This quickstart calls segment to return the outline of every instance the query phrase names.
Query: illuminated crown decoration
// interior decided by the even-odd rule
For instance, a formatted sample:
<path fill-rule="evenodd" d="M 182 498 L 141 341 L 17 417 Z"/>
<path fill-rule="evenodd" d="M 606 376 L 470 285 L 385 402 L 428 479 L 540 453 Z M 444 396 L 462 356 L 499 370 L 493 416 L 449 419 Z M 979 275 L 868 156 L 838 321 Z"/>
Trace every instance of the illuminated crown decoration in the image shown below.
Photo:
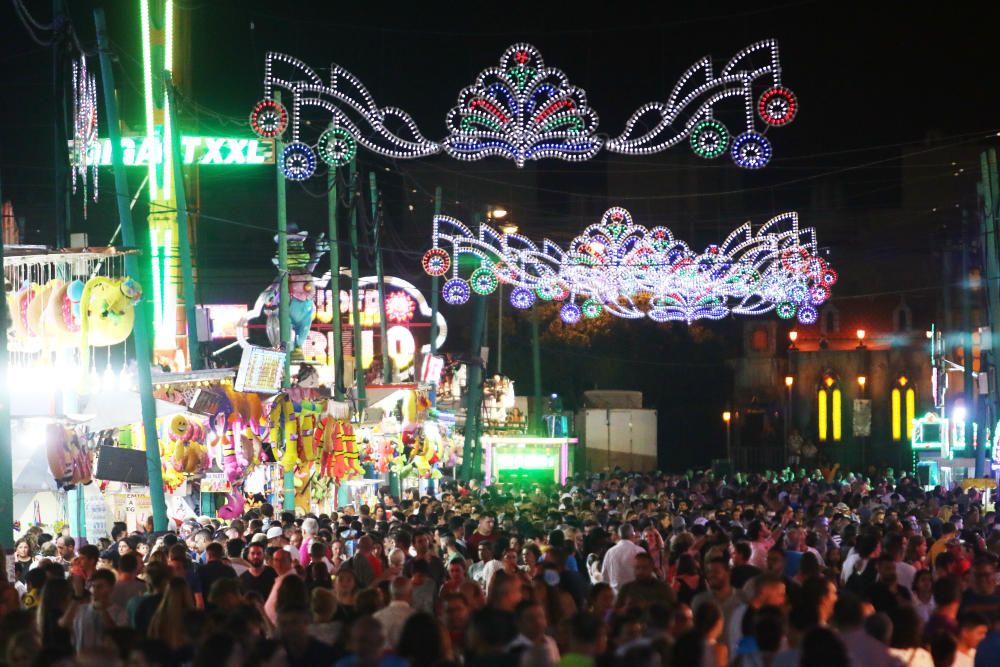
<path fill-rule="evenodd" d="M 593 157 L 602 149 L 626 155 L 643 155 L 661 152 L 687 140 L 696 156 L 712 159 L 728 153 L 739 167 L 751 169 L 763 168 L 773 156 L 770 142 L 758 128 L 784 126 L 796 116 L 799 104 L 791 91 L 781 85 L 781 70 L 777 42 L 769 39 L 745 47 L 715 74 L 710 57 L 702 58 L 684 73 L 666 100 L 647 103 L 634 112 L 620 135 L 609 139 L 597 133 L 598 114 L 588 106 L 585 91 L 572 85 L 562 70 L 546 66 L 539 51 L 529 44 L 518 43 L 505 50 L 497 66 L 483 70 L 472 85 L 464 89 L 445 119 L 449 135 L 439 142 L 425 138 L 410 115 L 396 107 L 379 107 L 361 81 L 338 65 L 332 65 L 328 84 L 300 59 L 270 51 L 265 58 L 264 97 L 251 112 L 250 125 L 260 137 L 277 138 L 290 129 L 291 141 L 278 159 L 287 178 L 299 181 L 314 174 L 318 158 L 334 168 L 352 161 L 359 145 L 382 156 L 398 159 L 414 159 L 443 152 L 460 160 L 478 160 L 488 156 L 505 157 L 521 167 L 528 161 L 549 157 L 579 162 Z M 329 125 L 312 143 L 303 140 L 302 110 L 314 106 L 330 114 Z M 735 135 L 713 115 L 718 105 L 735 98 L 742 103 L 741 132 Z M 277 90 L 287 90 L 291 113 L 274 98 Z"/>
<path fill-rule="evenodd" d="M 530 308 L 538 300 L 562 302 L 560 317 L 569 324 L 605 313 L 628 319 L 649 318 L 658 322 L 724 318 L 729 315 L 760 315 L 775 311 L 780 318 L 811 324 L 817 320 L 817 307 L 827 300 L 838 276 L 818 254 L 814 229 L 799 229 L 797 213 L 787 212 L 772 218 L 755 232 L 748 222 L 739 227 L 720 245 L 709 245 L 702 253 L 693 250 L 665 227 L 648 228 L 634 224 L 628 211 L 616 206 L 605 213 L 600 223 L 589 226 L 564 249 L 546 238 L 540 247 L 519 233 L 506 234 L 484 224 L 475 232 L 456 219 L 441 215 L 434 217 L 433 246 L 424 256 L 423 267 L 432 277 L 452 273 L 441 289 L 446 302 L 455 305 L 467 302 L 473 292 L 485 295 L 493 292 L 499 283 L 511 285 L 510 302 L 516 308 Z M 475 266 L 466 279 L 460 275 L 460 266 Z"/>

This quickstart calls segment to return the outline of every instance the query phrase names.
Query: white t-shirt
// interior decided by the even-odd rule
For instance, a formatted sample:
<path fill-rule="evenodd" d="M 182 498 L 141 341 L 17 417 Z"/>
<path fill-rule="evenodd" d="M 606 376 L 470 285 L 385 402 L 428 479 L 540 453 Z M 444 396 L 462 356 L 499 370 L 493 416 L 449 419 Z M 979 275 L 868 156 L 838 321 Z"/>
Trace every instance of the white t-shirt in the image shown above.
<path fill-rule="evenodd" d="M 636 554 L 646 552 L 643 548 L 629 540 L 623 539 L 605 553 L 601 573 L 603 581 L 609 584 L 617 595 L 621 587 L 635 579 L 634 567 Z"/>

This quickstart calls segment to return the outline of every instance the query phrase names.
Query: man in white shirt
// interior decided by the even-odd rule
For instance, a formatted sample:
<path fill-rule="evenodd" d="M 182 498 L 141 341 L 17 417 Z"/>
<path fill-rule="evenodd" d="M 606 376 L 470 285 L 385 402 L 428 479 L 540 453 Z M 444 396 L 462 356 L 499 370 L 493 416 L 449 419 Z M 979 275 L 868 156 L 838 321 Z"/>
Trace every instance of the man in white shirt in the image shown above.
<path fill-rule="evenodd" d="M 606 552 L 601 571 L 603 581 L 609 584 L 617 595 L 621 587 L 635 579 L 635 558 L 638 553 L 643 553 L 644 549 L 635 543 L 638 536 L 630 523 L 623 523 L 618 530 L 620 541 Z"/>
<path fill-rule="evenodd" d="M 391 600 L 388 606 L 374 613 L 372 617 L 380 622 L 385 638 L 385 649 L 394 650 L 398 642 L 406 620 L 415 612 L 410 603 L 412 593 L 410 583 L 407 578 L 400 576 L 392 580 L 390 584 L 390 592 Z"/>

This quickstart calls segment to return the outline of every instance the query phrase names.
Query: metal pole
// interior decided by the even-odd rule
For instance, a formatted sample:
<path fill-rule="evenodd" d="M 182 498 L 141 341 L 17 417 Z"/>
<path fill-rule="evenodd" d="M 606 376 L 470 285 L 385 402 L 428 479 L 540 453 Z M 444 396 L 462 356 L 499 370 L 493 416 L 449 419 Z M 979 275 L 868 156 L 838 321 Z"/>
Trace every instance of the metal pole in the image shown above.
<path fill-rule="evenodd" d="M 982 421 L 989 425 L 991 435 L 996 423 L 997 394 L 995 366 L 998 355 L 997 345 L 1000 341 L 1000 277 L 1000 259 L 997 252 L 1000 247 L 1000 236 L 997 223 L 997 205 L 1000 200 L 1000 183 L 998 177 L 996 151 L 992 147 L 980 154 L 981 180 L 979 188 L 982 199 L 982 218 L 983 252 L 985 256 L 985 289 L 987 320 L 990 329 L 989 342 L 983 340 L 983 349 L 989 348 L 988 358 L 990 363 L 986 363 L 987 355 L 984 355 L 981 365 L 981 372 L 988 372 L 988 392 L 986 396 L 986 408 Z M 984 430 L 983 437 L 987 436 Z"/>
<path fill-rule="evenodd" d="M 13 504 L 12 443 L 9 386 L 7 336 L 3 333 L 0 337 L 0 546 L 7 554 L 12 553 L 14 546 L 13 523 L 14 525 Z M 9 324 L 7 301 L 4 297 L 0 302 L 0 332 L 6 332 Z M 4 250 L 4 242 L 2 226 L 2 218 L 0 218 L 0 266 L 3 266 Z M 4 201 L 0 193 L 0 209 Z"/>
<path fill-rule="evenodd" d="M 279 307 L 279 333 L 281 346 L 284 352 L 284 370 L 282 376 L 282 388 L 287 389 L 291 385 L 290 370 L 291 353 L 292 355 L 288 263 L 287 201 L 285 179 L 281 169 L 280 159 L 284 146 L 280 138 L 275 138 L 275 164 L 277 199 L 278 251 L 278 265 L 280 286 Z M 294 511 L 295 505 L 294 470 L 284 470 L 283 483 L 283 509 Z M 286 442 L 285 410 L 280 410 L 280 425 L 279 432 L 281 441 Z M 281 104 L 281 92 L 275 91 L 275 100 Z"/>
<path fill-rule="evenodd" d="M 975 400 L 976 393 L 973 384 L 973 365 L 971 295 L 969 253 L 967 246 L 969 242 L 969 227 L 968 212 L 963 210 L 961 227 L 962 241 L 960 245 L 962 277 L 961 282 L 961 295 L 963 355 L 963 399 L 966 411 L 964 427 L 965 450 L 973 446 L 973 427 L 978 410 Z M 975 477 L 982 477 L 985 469 L 985 449 L 986 443 L 980 433 L 980 442 L 975 451 Z"/>
<path fill-rule="evenodd" d="M 462 471 L 462 479 L 468 481 L 482 471 L 476 469 L 477 454 L 481 425 L 481 406 L 483 385 L 482 342 L 485 329 L 486 297 L 474 292 L 472 298 L 472 315 L 466 381 L 467 392 Z M 477 212 L 474 219 L 474 225 L 478 228 L 482 219 Z"/>
<path fill-rule="evenodd" d="M 531 313 L 530 316 L 532 339 L 532 363 L 533 367 L 534 399 L 535 414 L 532 426 L 532 432 L 539 435 L 544 434 L 542 415 L 543 416 L 542 398 L 543 394 L 542 385 L 542 378 L 540 357 L 539 326 L 538 313 Z"/>
<path fill-rule="evenodd" d="M 54 163 L 55 243 L 57 248 L 65 248 L 69 246 L 68 236 L 69 222 L 69 200 L 68 183 L 69 177 L 67 153 L 65 84 L 65 63 L 63 51 L 66 35 L 64 28 L 66 21 L 64 0 L 52 0 L 53 18 L 53 39 L 52 43 L 53 73 L 52 82 L 55 112 L 54 117 Z"/>
<path fill-rule="evenodd" d="M 430 353 L 432 356 L 437 354 L 437 338 L 439 334 L 439 330 L 438 323 L 440 280 L 438 276 L 431 276 L 431 316 L 430 339 Z M 434 200 L 434 216 L 440 215 L 442 203 L 442 188 L 438 185 L 435 189 Z"/>
<path fill-rule="evenodd" d="M 349 171 L 350 185 L 349 190 L 350 194 L 351 220 L 350 236 L 351 254 L 350 260 L 351 264 L 352 316 L 353 329 L 357 410 L 359 415 L 364 412 L 366 400 L 365 374 L 362 364 L 362 339 L 360 314 L 360 297 L 359 280 L 360 276 L 358 238 L 358 213 L 357 208 L 360 195 L 359 188 L 356 162 L 351 162 Z"/>
<path fill-rule="evenodd" d="M 463 458 L 463 479 L 468 480 L 478 475 L 480 471 L 475 469 L 481 422 L 481 410 L 483 375 L 481 343 L 484 329 L 487 297 L 473 293 L 472 323 L 470 338 L 469 360 L 467 370 L 467 395 Z"/>
<path fill-rule="evenodd" d="M 382 243 L 382 221 L 379 214 L 381 208 L 378 197 L 375 172 L 369 172 L 370 201 L 374 234 L 376 258 L 376 271 L 380 318 L 381 356 L 383 373 L 382 378 L 384 384 L 392 384 L 392 369 L 389 354 L 387 332 L 387 324 Z"/>
<path fill-rule="evenodd" d="M 146 458 L 154 526 L 154 530 L 162 531 L 168 528 L 156 423 L 156 411 L 151 374 L 151 333 L 147 298 L 142 298 L 136 306 L 136 315 L 133 330 L 133 346 L 136 352 L 138 383 L 140 394 L 144 437 L 146 446 Z M 120 122 L 104 10 L 98 7 L 94 12 L 102 75 L 102 81 L 108 124 L 108 134 L 111 145 L 111 154 L 122 239 L 124 246 L 133 248 L 138 246 L 133 227 L 126 174 L 124 170 L 120 131 Z M 127 254 L 124 259 L 126 274 L 137 281 L 140 274 L 137 255 Z"/>
<path fill-rule="evenodd" d="M 170 71 L 164 71 L 164 79 L 170 117 L 168 121 L 173 128 L 171 146 L 163 148 L 172 152 L 174 187 L 177 212 L 178 238 L 183 287 L 184 307 L 187 329 L 188 357 L 192 370 L 201 370 L 203 365 L 197 333 L 195 285 L 193 275 L 193 265 L 189 233 L 189 223 L 185 187 L 183 177 L 183 158 L 180 146 L 180 133 L 176 119 L 175 91 Z"/>
<path fill-rule="evenodd" d="M 437 354 L 437 339 L 439 331 L 438 321 L 437 321 L 439 309 L 439 283 L 440 281 L 438 276 L 431 276 L 430 298 L 431 302 L 431 318 L 429 352 L 431 358 Z M 435 187 L 434 204 L 434 216 L 440 215 L 441 209 L 442 190 L 440 186 Z M 433 407 L 437 408 L 437 390 L 438 378 L 432 378 L 430 395 Z"/>
<path fill-rule="evenodd" d="M 330 243 L 330 253 L 331 275 L 330 281 L 333 336 L 333 348 L 330 352 L 335 355 L 334 362 L 334 399 L 343 402 L 344 396 L 342 322 L 341 318 L 339 281 L 340 275 L 340 254 L 339 233 L 337 221 L 338 194 L 337 189 L 337 168 L 331 168 L 328 173 L 328 235 Z"/>
<path fill-rule="evenodd" d="M 497 326 L 498 330 L 497 339 L 497 375 L 502 375 L 502 351 L 503 329 L 503 305 L 504 301 L 503 294 L 503 284 L 498 284 L 498 311 Z"/>

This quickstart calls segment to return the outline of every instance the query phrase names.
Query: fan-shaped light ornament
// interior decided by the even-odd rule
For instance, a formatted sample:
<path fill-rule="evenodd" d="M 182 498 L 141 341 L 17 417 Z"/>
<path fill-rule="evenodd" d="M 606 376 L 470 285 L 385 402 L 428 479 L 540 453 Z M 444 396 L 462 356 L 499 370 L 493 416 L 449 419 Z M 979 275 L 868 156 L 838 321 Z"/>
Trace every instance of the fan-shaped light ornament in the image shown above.
<path fill-rule="evenodd" d="M 308 127 L 302 112 L 322 111 L 342 134 L 317 142 L 320 158 L 335 167 L 346 163 L 358 145 L 389 159 L 414 159 L 442 153 L 461 160 L 477 160 L 494 155 L 512 160 L 518 167 L 543 157 L 584 162 L 604 150 L 625 155 L 640 156 L 659 153 L 687 141 L 697 155 L 708 158 L 720 156 L 731 143 L 729 130 L 713 118 L 715 113 L 742 108 L 745 126 L 739 128 L 745 138 L 736 165 L 752 169 L 763 167 L 770 157 L 770 147 L 756 131 L 758 125 L 782 126 L 794 119 L 799 103 L 781 81 L 782 70 L 777 41 L 769 39 L 747 45 L 721 66 L 708 56 L 698 60 L 681 75 L 665 99 L 644 103 L 632 113 L 620 134 L 608 137 L 598 129 L 598 113 L 590 107 L 584 89 L 574 86 L 562 70 L 546 65 L 537 47 L 520 42 L 504 50 L 497 65 L 482 70 L 471 84 L 462 90 L 445 119 L 449 134 L 438 142 L 424 137 L 411 116 L 400 108 L 377 105 L 369 90 L 357 77 L 338 65 L 331 65 L 328 79 L 299 59 L 282 53 L 268 52 L 265 57 L 264 96 L 251 113 L 251 126 L 257 135 L 270 138 L 281 135 L 288 126 L 294 143 Z M 290 114 L 272 98 L 278 88 L 286 93 Z"/>
<path fill-rule="evenodd" d="M 491 288 L 497 267 L 503 267 L 504 281 L 512 285 L 511 303 L 516 307 L 531 307 L 532 295 L 543 301 L 565 302 L 562 307 L 571 319 L 578 309 L 582 318 L 606 312 L 619 318 L 640 319 L 646 317 L 660 322 L 720 319 L 729 315 L 762 315 L 775 310 L 781 319 L 790 319 L 830 298 L 828 281 L 836 282 L 836 275 L 824 259 L 818 256 L 814 229 L 799 229 L 797 213 L 784 213 L 755 228 L 745 222 L 722 242 L 697 253 L 675 237 L 665 226 L 651 229 L 635 224 L 627 210 L 617 207 L 608 210 L 600 222 L 588 227 L 564 249 L 547 239 L 538 245 L 519 235 L 504 235 L 486 224 L 474 230 L 447 216 L 435 216 L 432 254 L 442 266 L 445 262 L 441 253 L 448 255 L 448 265 L 456 267 L 474 262 L 482 265 L 469 279 L 482 283 L 481 290 Z M 811 318 L 810 310 L 800 315 L 801 322 Z M 450 244 L 450 254 L 440 246 Z"/>

